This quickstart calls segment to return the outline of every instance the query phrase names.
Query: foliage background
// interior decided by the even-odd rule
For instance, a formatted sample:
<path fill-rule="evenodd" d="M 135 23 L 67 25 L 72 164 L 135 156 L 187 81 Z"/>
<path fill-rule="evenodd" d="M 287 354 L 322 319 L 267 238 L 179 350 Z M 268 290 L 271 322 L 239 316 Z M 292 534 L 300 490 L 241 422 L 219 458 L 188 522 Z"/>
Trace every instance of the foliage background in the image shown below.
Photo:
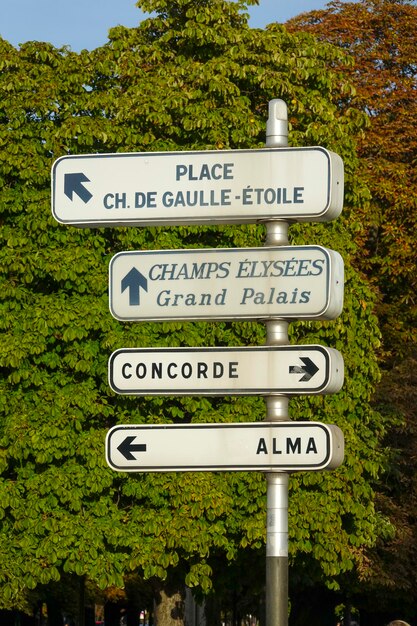
<path fill-rule="evenodd" d="M 295 323 L 291 328 L 291 343 L 320 343 L 339 349 L 345 357 L 346 385 L 336 397 L 294 398 L 291 412 L 293 419 L 312 419 L 340 425 L 346 438 L 346 460 L 342 467 L 332 473 L 301 473 L 291 477 L 290 518 L 290 551 L 295 580 L 301 584 L 321 583 L 336 590 L 347 571 L 364 577 L 369 567 L 367 549 L 393 529 L 375 507 L 373 483 L 384 467 L 383 436 L 393 420 L 392 414 L 377 413 L 370 401 L 379 376 L 377 357 L 381 338 L 375 313 L 376 292 L 357 267 L 358 235 L 371 197 L 354 147 L 367 126 L 367 117 L 353 104 L 354 90 L 345 70 L 353 62 L 343 51 L 306 33 L 293 33 L 276 24 L 263 31 L 248 28 L 244 2 L 167 0 L 141 0 L 138 7 L 157 13 L 134 29 L 113 28 L 108 46 L 79 54 L 30 41 L 18 50 L 0 39 L 0 194 L 1 366 L 0 479 L 0 604 L 4 607 L 23 606 L 30 590 L 45 588 L 65 575 L 86 576 L 101 588 L 122 587 L 129 571 L 154 581 L 176 576 L 190 586 L 207 592 L 217 582 L 211 574 L 218 564 L 262 554 L 265 538 L 265 479 L 260 473 L 121 475 L 105 467 L 103 448 L 107 428 L 118 423 L 206 422 L 263 420 L 266 411 L 261 398 L 117 398 L 107 387 L 107 359 L 112 351 L 122 347 L 163 346 L 260 345 L 266 338 L 261 323 L 118 323 L 109 316 L 107 300 L 107 271 L 111 255 L 121 250 L 264 245 L 263 225 L 129 229 L 124 228 L 79 230 L 55 224 L 50 211 L 50 167 L 63 154 L 196 149 L 256 148 L 264 145 L 268 100 L 279 97 L 288 103 L 291 146 L 321 145 L 342 155 L 346 167 L 345 214 L 332 224 L 291 226 L 291 243 L 321 244 L 341 252 L 346 264 L 345 308 L 339 319 L 328 323 Z"/>

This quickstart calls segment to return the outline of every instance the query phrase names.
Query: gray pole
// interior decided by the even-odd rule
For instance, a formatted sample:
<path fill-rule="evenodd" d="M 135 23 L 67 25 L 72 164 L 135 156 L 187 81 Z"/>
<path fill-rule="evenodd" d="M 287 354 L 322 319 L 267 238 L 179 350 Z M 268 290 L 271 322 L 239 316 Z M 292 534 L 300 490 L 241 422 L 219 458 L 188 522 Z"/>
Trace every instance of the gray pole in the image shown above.
<path fill-rule="evenodd" d="M 266 551 L 266 626 L 288 626 L 288 484 L 289 474 L 282 472 L 267 473 L 267 528 Z M 288 145 L 288 124 L 287 107 L 284 101 L 276 99 L 269 102 L 269 117 L 267 122 L 266 147 L 284 147 Z M 288 396 L 267 396 L 266 401 L 266 421 L 285 421 L 289 419 L 288 412 Z M 288 321 L 281 319 L 276 319 L 266 322 L 267 338 L 266 345 L 284 345 L 289 343 L 288 336 Z M 288 222 L 278 221 L 266 223 L 267 231 L 265 246 L 288 245 Z"/>

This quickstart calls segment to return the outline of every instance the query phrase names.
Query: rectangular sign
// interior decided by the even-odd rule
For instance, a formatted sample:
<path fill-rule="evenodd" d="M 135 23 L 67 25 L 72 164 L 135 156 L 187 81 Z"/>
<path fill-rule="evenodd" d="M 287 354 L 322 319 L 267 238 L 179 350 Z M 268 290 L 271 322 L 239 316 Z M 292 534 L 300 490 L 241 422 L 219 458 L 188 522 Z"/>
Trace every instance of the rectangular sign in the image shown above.
<path fill-rule="evenodd" d="M 252 150 L 185 152 L 99 154 L 62 156 L 54 163 L 52 169 L 52 212 L 57 222 L 83 227 L 130 225 L 141 226 L 179 224 L 248 223 L 276 219 L 317 222 L 335 219 L 340 214 L 343 204 L 344 180 L 343 161 L 338 155 L 320 147 L 300 148 L 271 148 Z"/>
<path fill-rule="evenodd" d="M 336 468 L 342 463 L 344 454 L 344 440 L 342 432 L 338 427 L 315 422 L 256 422 L 250 423 L 137 425 L 115 426 L 108 433 L 106 439 L 106 459 L 109 466 L 118 471 L 144 472 L 157 471 L 267 471 L 328 470 Z"/>
<path fill-rule="evenodd" d="M 121 252 L 112 258 L 109 270 L 109 303 L 111 314 L 121 321 L 137 320 L 236 319 L 258 319 L 267 318 L 325 320 L 336 318 L 341 312 L 343 305 L 344 279 L 344 267 L 342 258 L 338 253 L 319 246 L 281 246 L 264 248 L 171 250 L 165 251 Z"/>
<path fill-rule="evenodd" d="M 323 394 L 336 393 L 341 389 L 344 378 L 344 367 L 342 355 L 336 350 L 314 345 L 304 346 L 284 346 L 200 348 L 159 348 L 125 349 L 118 350 L 112 354 L 109 360 L 109 385 L 116 393 L 139 395 L 250 395 L 299 394 Z"/>

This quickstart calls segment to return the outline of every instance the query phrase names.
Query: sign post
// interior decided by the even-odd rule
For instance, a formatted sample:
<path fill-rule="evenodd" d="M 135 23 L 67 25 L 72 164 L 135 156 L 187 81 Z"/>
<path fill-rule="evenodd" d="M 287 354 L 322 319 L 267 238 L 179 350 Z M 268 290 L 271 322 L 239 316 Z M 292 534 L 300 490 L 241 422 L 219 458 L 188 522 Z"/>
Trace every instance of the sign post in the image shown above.
<path fill-rule="evenodd" d="M 121 252 L 112 259 L 109 270 L 109 305 L 111 314 L 120 321 L 204 320 L 265 320 L 267 336 L 266 346 L 235 348 L 152 348 L 116 350 L 109 359 L 109 385 L 118 394 L 146 395 L 264 395 L 266 402 L 266 421 L 250 423 L 135 425 L 113 427 L 106 436 L 106 460 L 113 470 L 131 472 L 156 471 L 265 471 L 267 482 L 266 595 L 266 626 L 288 626 L 288 483 L 290 471 L 334 469 L 343 461 L 343 433 L 335 426 L 309 422 L 289 421 L 288 404 L 291 395 L 336 393 L 343 383 L 343 357 L 335 350 L 313 345 L 289 346 L 288 325 L 291 320 L 333 320 L 341 313 L 343 305 L 344 271 L 341 255 L 320 246 L 288 246 L 288 228 L 290 222 L 327 222 L 339 216 L 343 206 L 343 163 L 341 157 L 321 147 L 288 148 L 287 106 L 281 99 L 270 101 L 265 149 L 255 150 L 114 154 L 63 156 L 52 167 L 52 212 L 57 222 L 82 227 L 265 223 L 267 232 L 264 248 Z"/>
<path fill-rule="evenodd" d="M 289 474 L 284 472 L 267 473 L 267 512 L 266 545 L 266 626 L 288 626 L 288 502 Z M 267 123 L 266 147 L 284 147 L 288 145 L 288 116 L 286 104 L 280 99 L 269 101 L 269 115 Z M 281 422 L 288 420 L 288 395 L 268 396 L 266 400 L 266 421 Z M 282 318 L 266 322 L 267 344 L 276 346 L 289 343 L 288 332 L 288 321 Z M 281 221 L 267 223 L 267 235 L 265 246 L 284 246 L 288 244 L 288 222 Z"/>

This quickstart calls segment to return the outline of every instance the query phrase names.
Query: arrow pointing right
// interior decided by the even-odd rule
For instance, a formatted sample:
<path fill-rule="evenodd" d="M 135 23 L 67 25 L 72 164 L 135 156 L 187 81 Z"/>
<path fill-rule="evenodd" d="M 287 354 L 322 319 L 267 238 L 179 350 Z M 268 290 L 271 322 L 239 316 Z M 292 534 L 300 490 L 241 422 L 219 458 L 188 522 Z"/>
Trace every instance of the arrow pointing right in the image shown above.
<path fill-rule="evenodd" d="M 64 175 L 64 193 L 72 202 L 74 193 L 79 196 L 84 203 L 87 203 L 93 196 L 88 190 L 82 183 L 85 182 L 91 182 L 84 174 L 80 172 L 81 173 L 70 173 Z"/>
<path fill-rule="evenodd" d="M 310 380 L 319 370 L 316 364 L 308 357 L 300 357 L 300 359 L 304 364 L 304 366 L 289 366 L 289 373 L 293 374 L 297 373 L 304 374 L 298 382 L 305 382 Z"/>
<path fill-rule="evenodd" d="M 135 306 L 140 305 L 140 287 L 147 291 L 147 281 L 146 277 L 142 274 L 134 267 L 126 275 L 121 282 L 121 288 L 122 294 L 127 288 L 129 291 L 129 306 Z"/>
<path fill-rule="evenodd" d="M 116 449 L 123 455 L 126 460 L 136 460 L 136 457 L 131 453 L 136 452 L 146 452 L 147 448 L 146 444 L 133 444 L 133 441 L 137 438 L 134 436 L 127 436 Z"/>

